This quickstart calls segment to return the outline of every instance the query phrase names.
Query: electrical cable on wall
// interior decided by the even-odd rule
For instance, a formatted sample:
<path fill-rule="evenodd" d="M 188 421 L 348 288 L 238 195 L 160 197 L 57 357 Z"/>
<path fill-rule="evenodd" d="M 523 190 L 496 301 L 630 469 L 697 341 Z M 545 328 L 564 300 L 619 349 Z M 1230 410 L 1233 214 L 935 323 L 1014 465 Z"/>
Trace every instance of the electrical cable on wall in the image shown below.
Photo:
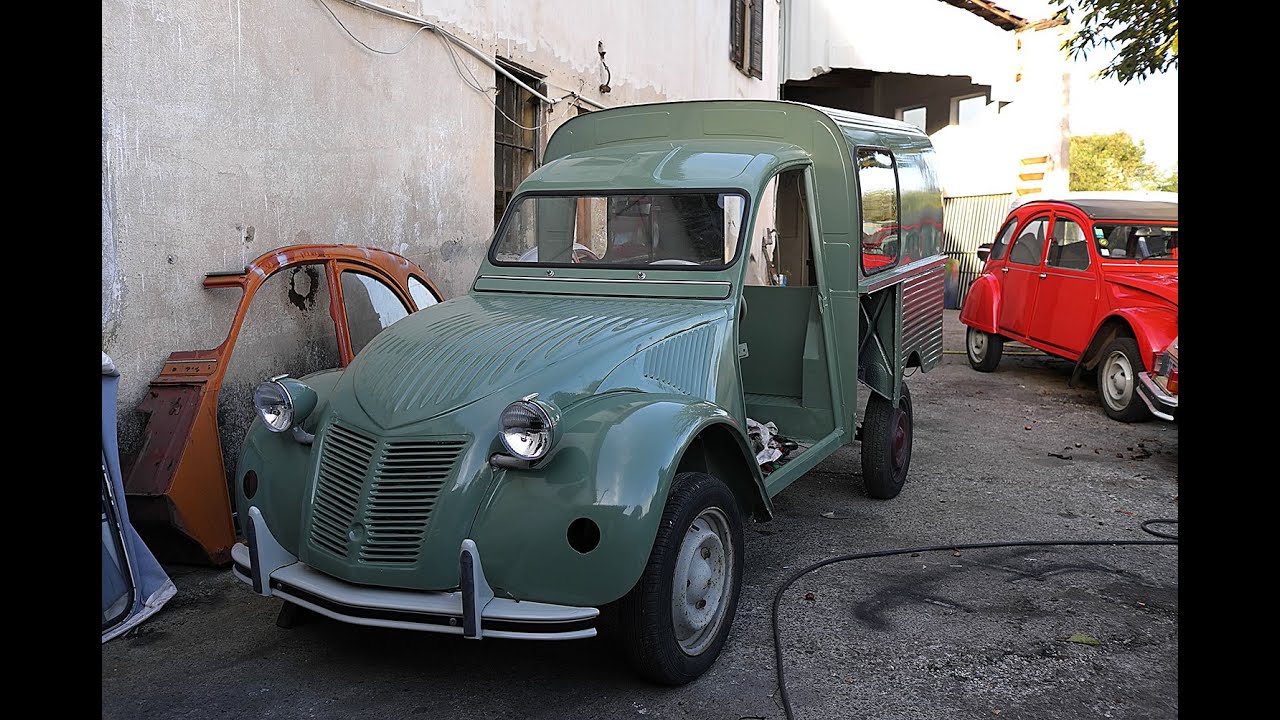
<path fill-rule="evenodd" d="M 836 563 L 854 560 L 931 552 L 1018 547 L 1156 545 L 1178 545 L 1178 536 L 1170 533 L 1152 529 L 1152 525 L 1177 525 L 1177 519 L 1150 519 L 1141 523 L 1140 528 L 1145 532 L 1162 539 L 1150 540 L 1086 540 L 998 542 L 945 545 L 875 551 L 835 556 L 812 564 L 790 575 L 775 593 L 772 611 L 772 629 L 779 697 L 787 719 L 796 720 L 787 689 L 782 646 L 779 630 L 779 613 L 783 595 L 788 588 L 801 577 L 817 569 Z"/>
<path fill-rule="evenodd" d="M 429 26 L 425 25 L 420 26 L 417 31 L 412 34 L 406 43 L 396 50 L 392 51 L 386 51 L 375 48 L 366 43 L 354 34 L 341 20 L 333 11 L 325 0 L 319 0 L 319 1 L 343 30 L 356 42 L 372 52 L 383 55 L 394 55 L 398 54 L 407 48 L 422 30 L 429 29 Z"/>
<path fill-rule="evenodd" d="M 373 47 L 354 34 L 340 19 L 325 0 L 319 1 L 347 35 L 367 50 L 382 55 L 395 55 L 406 49 L 422 30 L 430 30 L 436 35 L 448 53 L 455 72 L 468 87 L 485 96 L 486 100 L 511 124 L 524 130 L 535 131 L 547 126 L 549 122 L 533 126 L 524 126 L 506 114 L 494 101 L 491 94 L 497 90 L 496 86 L 484 86 L 466 64 L 458 58 L 455 45 L 459 46 L 477 56 L 530 92 L 535 98 L 551 107 L 567 99 L 571 99 L 577 103 L 587 103 L 600 109 L 604 106 L 584 98 L 576 92 L 570 91 L 566 95 L 554 100 L 529 87 L 513 75 L 500 67 L 497 60 L 491 60 L 486 56 L 482 57 L 479 51 L 443 28 L 406 14 L 397 12 L 362 0 L 343 0 L 351 4 L 398 19 L 414 23 L 418 28 L 405 44 L 393 51 L 382 50 Z M 545 83 L 566 90 L 570 89 L 551 83 Z"/>

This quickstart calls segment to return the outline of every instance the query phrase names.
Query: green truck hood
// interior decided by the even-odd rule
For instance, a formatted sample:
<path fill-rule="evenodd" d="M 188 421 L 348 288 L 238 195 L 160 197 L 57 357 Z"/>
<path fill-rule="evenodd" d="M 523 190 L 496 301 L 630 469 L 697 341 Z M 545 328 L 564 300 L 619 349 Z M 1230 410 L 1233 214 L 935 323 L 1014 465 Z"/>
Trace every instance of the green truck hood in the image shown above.
<path fill-rule="evenodd" d="M 464 296 L 419 311 L 386 329 L 352 361 L 335 391 L 339 395 L 350 392 L 365 415 L 386 430 L 427 420 L 477 401 L 517 383 L 532 389 L 559 388 L 566 396 L 556 402 L 570 402 L 580 394 L 593 392 L 610 371 L 639 351 L 667 336 L 723 316 L 724 310 L 718 302 L 627 298 L 494 295 L 478 293 Z"/>

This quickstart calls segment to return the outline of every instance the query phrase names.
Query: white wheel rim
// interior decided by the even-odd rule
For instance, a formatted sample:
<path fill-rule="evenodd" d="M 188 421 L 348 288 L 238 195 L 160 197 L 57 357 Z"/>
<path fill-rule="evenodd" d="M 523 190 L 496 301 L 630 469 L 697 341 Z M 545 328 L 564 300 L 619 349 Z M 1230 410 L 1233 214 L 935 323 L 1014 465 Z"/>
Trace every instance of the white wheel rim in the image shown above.
<path fill-rule="evenodd" d="M 1131 363 L 1124 353 L 1117 351 L 1109 355 L 1104 366 L 1103 381 L 1103 393 L 1108 403 L 1113 409 L 1121 410 L 1128 406 L 1131 399 L 1134 387 L 1134 375 Z"/>
<path fill-rule="evenodd" d="M 987 344 L 987 337 L 985 333 L 971 329 L 967 332 L 968 340 L 968 346 L 971 357 L 977 361 L 981 361 L 985 356 Z"/>
<path fill-rule="evenodd" d="M 723 622 L 733 580 L 733 546 L 727 518 L 721 509 L 714 507 L 705 510 L 695 519 L 685 533 L 677 553 L 672 590 L 672 613 L 674 634 L 682 650 L 688 655 L 699 655 L 711 644 Z"/>

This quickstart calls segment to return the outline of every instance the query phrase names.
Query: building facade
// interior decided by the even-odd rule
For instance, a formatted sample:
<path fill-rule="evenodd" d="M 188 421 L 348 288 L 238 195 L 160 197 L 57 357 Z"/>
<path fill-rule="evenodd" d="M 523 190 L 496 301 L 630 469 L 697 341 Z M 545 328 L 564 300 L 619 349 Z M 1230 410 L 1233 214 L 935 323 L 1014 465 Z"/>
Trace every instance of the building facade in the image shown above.
<path fill-rule="evenodd" d="M 122 0 L 102 6 L 102 343 L 120 370 L 120 442 L 125 455 L 135 449 L 145 419 L 133 410 L 171 351 L 215 347 L 225 338 L 239 293 L 202 287 L 206 272 L 242 269 L 253 258 L 281 246 L 303 243 L 338 243 L 391 249 L 422 265 L 446 299 L 466 292 L 502 208 L 516 184 L 537 165 L 548 137 L 565 119 L 597 108 L 652 101 L 705 98 L 778 98 L 778 0 L 662 0 L 632 4 L 579 0 L 230 0 L 224 4 L 183 0 Z M 255 299 L 223 384 L 219 413 L 225 453 L 237 451 L 251 414 L 251 388 L 273 371 L 297 374 L 339 364 L 327 349 L 308 345 L 307 339 L 329 319 L 304 273 L 274 276 Z"/>

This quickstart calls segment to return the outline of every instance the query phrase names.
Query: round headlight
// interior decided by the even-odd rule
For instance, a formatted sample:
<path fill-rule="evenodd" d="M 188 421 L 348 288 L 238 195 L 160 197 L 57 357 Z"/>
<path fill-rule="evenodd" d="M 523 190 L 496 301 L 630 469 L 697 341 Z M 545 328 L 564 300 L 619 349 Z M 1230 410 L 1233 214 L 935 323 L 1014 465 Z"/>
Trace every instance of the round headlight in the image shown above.
<path fill-rule="evenodd" d="M 254 393 L 254 406 L 259 416 L 270 431 L 278 433 L 287 431 L 292 427 L 293 415 L 293 401 L 288 392 L 282 384 L 275 380 L 269 380 L 258 385 Z"/>
<path fill-rule="evenodd" d="M 553 408 L 543 403 L 527 398 L 512 403 L 503 410 L 500 420 L 501 430 L 501 440 L 510 453 L 518 458 L 529 461 L 537 460 L 545 456 L 554 444 L 555 427 L 558 414 Z"/>

